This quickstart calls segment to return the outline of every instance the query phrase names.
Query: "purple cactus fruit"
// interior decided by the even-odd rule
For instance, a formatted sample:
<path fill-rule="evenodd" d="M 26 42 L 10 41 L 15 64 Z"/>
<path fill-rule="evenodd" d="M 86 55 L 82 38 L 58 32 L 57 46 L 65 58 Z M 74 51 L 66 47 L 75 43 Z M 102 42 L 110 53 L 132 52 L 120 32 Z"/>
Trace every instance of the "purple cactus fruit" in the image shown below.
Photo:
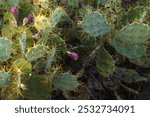
<path fill-rule="evenodd" d="M 78 54 L 74 52 L 67 52 L 69 56 L 72 60 L 77 60 L 78 58 Z"/>
<path fill-rule="evenodd" d="M 23 20 L 23 26 L 27 24 L 29 20 L 28 19 L 26 16 Z"/>
<path fill-rule="evenodd" d="M 30 22 L 33 22 L 34 20 L 34 18 L 32 14 L 29 14 L 28 17 L 27 17 Z"/>
<path fill-rule="evenodd" d="M 12 7 L 11 9 L 11 13 L 15 15 L 19 12 L 18 11 L 17 7 Z"/>

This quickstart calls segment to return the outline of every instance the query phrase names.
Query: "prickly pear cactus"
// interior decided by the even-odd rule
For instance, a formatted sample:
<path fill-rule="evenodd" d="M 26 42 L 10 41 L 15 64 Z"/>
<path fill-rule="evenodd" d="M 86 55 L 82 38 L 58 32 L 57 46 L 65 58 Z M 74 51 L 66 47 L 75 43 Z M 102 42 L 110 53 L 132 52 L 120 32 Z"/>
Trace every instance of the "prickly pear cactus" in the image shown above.
<path fill-rule="evenodd" d="M 64 91 L 74 91 L 79 85 L 78 80 L 77 82 L 77 77 L 67 72 L 68 73 L 63 73 L 59 74 L 58 78 L 53 79 L 53 85 L 56 87 L 54 88 L 58 88 Z"/>
<path fill-rule="evenodd" d="M 10 83 L 11 75 L 9 73 L 2 71 L 0 71 L 0 88 L 1 88 Z"/>
<path fill-rule="evenodd" d="M 54 62 L 54 57 L 56 53 L 56 48 L 52 48 L 48 54 L 45 66 L 45 71 L 47 71 L 51 66 L 53 60 Z"/>
<path fill-rule="evenodd" d="M 62 9 L 64 8 L 58 7 L 53 11 L 53 12 L 50 18 L 50 22 L 53 27 L 55 27 L 60 21 L 62 17 L 65 13 L 66 12 Z"/>
<path fill-rule="evenodd" d="M 28 52 L 27 53 L 27 60 L 32 62 L 33 61 L 37 60 L 39 58 L 44 57 L 44 56 L 46 52 L 46 47 L 43 45 L 37 45 L 37 46 L 30 48 Z"/>
<path fill-rule="evenodd" d="M 146 77 L 140 76 L 140 74 L 134 70 L 130 69 L 122 68 L 117 67 L 116 70 L 117 73 L 121 75 L 120 76 L 121 80 L 127 83 L 138 82 L 142 81 L 146 81 L 148 79 L 144 78 Z"/>
<path fill-rule="evenodd" d="M 17 71 L 19 68 L 20 70 L 23 74 L 28 74 L 32 72 L 32 67 L 31 63 L 26 60 L 22 59 L 16 59 L 13 63 L 12 65 L 13 69 Z"/>
<path fill-rule="evenodd" d="M 37 30 L 42 33 L 47 34 L 52 31 L 52 25 L 47 17 L 43 15 L 39 15 L 35 17 L 34 25 Z"/>
<path fill-rule="evenodd" d="M 104 77 L 107 77 L 111 75 L 115 69 L 115 63 L 112 57 L 108 52 L 109 51 L 105 50 L 103 47 L 99 49 L 96 55 L 96 66 L 99 73 L 101 75 Z"/>
<path fill-rule="evenodd" d="M 142 57 L 146 52 L 147 46 L 145 44 L 146 41 L 148 41 L 150 34 L 150 28 L 149 26 L 145 24 L 141 24 L 141 23 L 139 24 L 133 23 L 131 24 L 130 24 L 122 28 L 116 35 L 116 39 L 111 40 L 110 43 L 117 51 L 118 52 L 123 55 L 129 58 L 133 58 Z"/>
<path fill-rule="evenodd" d="M 21 36 L 21 38 L 19 38 L 20 46 L 21 48 L 22 58 L 25 58 L 26 45 L 26 41 L 27 37 L 26 32 L 23 32 Z"/>
<path fill-rule="evenodd" d="M 89 13 L 84 17 L 82 21 L 82 25 L 84 32 L 88 33 L 91 37 L 95 37 L 102 36 L 107 34 L 111 31 L 111 27 L 106 23 L 106 19 L 105 18 L 101 13 L 97 12 L 91 12 Z"/>
<path fill-rule="evenodd" d="M 0 61 L 6 61 L 10 58 L 12 51 L 12 45 L 10 41 L 9 40 L 2 37 L 0 37 L 0 54 L 1 52 L 0 57 Z"/>
<path fill-rule="evenodd" d="M 147 25 L 142 23 L 138 24 L 139 23 L 133 23 L 128 25 L 127 25 L 120 30 L 116 35 L 116 38 L 119 40 L 125 41 L 129 42 L 133 44 L 138 43 L 143 43 L 147 41 L 149 39 L 150 35 L 150 26 Z"/>
<path fill-rule="evenodd" d="M 132 58 L 143 57 L 141 56 L 145 55 L 147 47 L 147 46 L 144 45 L 144 43 L 138 43 L 132 44 L 130 41 L 126 42 L 116 39 L 110 41 L 110 45 L 111 45 L 115 48 L 118 53 L 129 58 L 134 59 Z"/>

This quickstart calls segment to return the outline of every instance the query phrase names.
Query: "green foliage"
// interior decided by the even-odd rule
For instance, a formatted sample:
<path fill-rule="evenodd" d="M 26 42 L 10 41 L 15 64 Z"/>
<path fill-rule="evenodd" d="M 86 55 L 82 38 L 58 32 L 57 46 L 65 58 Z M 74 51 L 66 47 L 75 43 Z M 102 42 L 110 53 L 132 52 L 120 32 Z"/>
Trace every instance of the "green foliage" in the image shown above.
<path fill-rule="evenodd" d="M 63 73 L 59 74 L 58 78 L 54 78 L 53 81 L 53 86 L 54 84 L 55 88 L 58 88 L 64 91 L 72 91 L 73 90 L 74 91 L 79 85 L 78 80 L 77 82 L 77 77 L 67 72 L 65 73 Z"/>
<path fill-rule="evenodd" d="M 97 80 L 101 80 L 104 84 L 108 84 L 104 81 L 110 79 L 110 85 L 114 83 L 113 75 L 119 75 L 115 78 L 121 77 L 116 82 L 125 82 L 125 84 L 143 81 L 148 81 L 139 71 L 143 68 L 148 71 L 150 66 L 150 25 L 150 15 L 149 0 L 137 0 L 137 4 L 133 1 L 109 0 L 0 0 L 0 91 L 0 99 L 47 99 L 51 96 L 53 91 L 58 89 L 62 90 L 64 94 L 71 97 L 70 94 L 75 91 L 80 95 L 78 99 L 85 96 L 80 94 L 86 92 L 88 98 L 91 93 L 87 93 L 93 83 L 89 82 L 89 77 L 96 75 Z M 88 83 L 84 88 L 78 77 L 82 76 L 83 73 L 78 70 L 85 71 L 82 81 Z M 19 12 L 16 14 L 12 14 L 11 7 L 16 7 Z M 72 60 L 76 54 L 79 59 L 77 60 Z M 23 25 L 23 19 L 26 19 L 26 25 Z M 87 72 L 93 72 L 89 76 Z M 118 66 L 125 67 L 127 68 L 118 68 Z M 106 79 L 98 79 L 102 77 Z M 79 84 L 82 88 L 78 88 Z M 72 71 L 74 75 L 69 72 Z M 124 2 L 126 6 L 124 8 Z M 96 66 L 97 70 L 94 70 Z M 133 70 L 137 68 L 137 71 Z M 144 74 L 146 76 L 150 76 Z M 131 68 L 133 69 L 126 69 Z"/>
<path fill-rule="evenodd" d="M 108 77 L 112 74 L 115 69 L 115 63 L 112 57 L 107 50 L 106 50 L 102 47 L 97 51 L 96 56 L 96 66 L 99 73 L 101 75 L 104 77 Z"/>
<path fill-rule="evenodd" d="M 82 23 L 83 30 L 87 33 L 92 37 L 102 36 L 107 34 L 109 33 L 111 29 L 110 27 L 106 22 L 105 18 L 101 13 L 97 12 L 91 12 L 89 13 L 83 18 Z"/>
<path fill-rule="evenodd" d="M 0 61 L 6 61 L 10 58 L 12 51 L 12 46 L 10 41 L 9 40 L 2 37 L 0 37 L 0 54 L 1 52 L 0 57 Z"/>
<path fill-rule="evenodd" d="M 11 77 L 9 73 L 2 71 L 0 71 L 0 88 L 1 88 L 10 83 L 10 79 Z"/>

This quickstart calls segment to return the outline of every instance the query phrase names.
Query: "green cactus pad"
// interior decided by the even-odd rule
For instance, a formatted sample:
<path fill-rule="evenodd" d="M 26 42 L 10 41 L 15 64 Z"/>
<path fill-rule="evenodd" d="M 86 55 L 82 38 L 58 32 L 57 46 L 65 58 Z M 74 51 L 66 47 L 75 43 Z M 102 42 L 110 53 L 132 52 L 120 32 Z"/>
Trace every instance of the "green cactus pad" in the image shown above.
<path fill-rule="evenodd" d="M 11 78 L 10 74 L 9 74 L 6 72 L 0 71 L 0 88 L 1 88 L 10 83 L 10 78 Z"/>
<path fill-rule="evenodd" d="M 56 48 L 52 48 L 48 54 L 45 66 L 45 71 L 47 71 L 51 66 L 52 61 L 54 60 L 54 56 L 56 52 Z"/>
<path fill-rule="evenodd" d="M 42 77 L 37 75 L 33 75 L 33 77 L 32 75 L 28 82 L 28 86 L 26 91 L 24 93 L 24 98 L 30 100 L 38 100 L 49 99 L 49 97 L 51 93 L 52 89 L 51 85 L 47 86 L 44 85 L 44 83 L 42 83 L 43 78 Z"/>
<path fill-rule="evenodd" d="M 22 58 L 26 58 L 24 56 L 26 48 L 26 41 L 27 37 L 26 32 L 23 32 L 21 36 L 21 38 L 19 38 L 20 46 L 21 48 Z"/>
<path fill-rule="evenodd" d="M 150 57 L 148 56 L 143 56 L 143 57 L 132 59 L 130 59 L 130 62 L 141 67 L 146 68 L 150 68 Z"/>
<path fill-rule="evenodd" d="M 3 19 L 5 20 L 3 21 L 7 23 L 3 24 L 1 31 L 2 31 L 2 36 L 5 37 L 10 37 L 11 38 L 16 32 L 16 28 L 13 24 L 14 21 L 16 21 L 15 17 L 13 16 L 14 15 L 9 12 L 6 12 L 4 15 Z"/>
<path fill-rule="evenodd" d="M 98 12 L 93 12 L 89 13 L 83 18 L 82 23 L 83 30 L 87 33 L 92 37 L 102 36 L 105 35 L 111 31 L 111 27 L 107 24 L 104 16 Z"/>
<path fill-rule="evenodd" d="M 46 52 L 46 47 L 43 45 L 39 45 L 31 48 L 30 49 L 27 54 L 27 60 L 32 62 L 33 61 L 39 58 L 44 57 L 44 56 Z"/>
<path fill-rule="evenodd" d="M 132 58 L 143 57 L 141 56 L 145 55 L 147 47 L 147 46 L 144 45 L 144 43 L 138 43 L 132 44 L 130 41 L 126 42 L 122 41 L 118 39 L 115 39 L 110 41 L 110 45 L 114 47 L 118 53 L 120 53 L 122 55 L 132 59 Z"/>
<path fill-rule="evenodd" d="M 47 38 L 40 39 L 38 42 L 38 44 L 42 44 L 50 46 L 54 45 L 56 48 L 64 54 L 65 54 L 67 50 L 67 46 L 65 40 L 64 40 L 59 36 L 55 34 L 51 34 L 51 36 Z"/>
<path fill-rule="evenodd" d="M 10 58 L 12 51 L 12 46 L 10 41 L 2 37 L 0 37 L 0 61 L 6 61 Z"/>
<path fill-rule="evenodd" d="M 9 4 L 10 6 L 15 7 L 13 6 L 18 6 L 20 0 L 6 0 Z"/>
<path fill-rule="evenodd" d="M 55 9 L 50 18 L 50 22 L 54 28 L 58 23 L 59 23 L 62 17 L 65 13 L 63 9 L 60 7 L 59 7 Z"/>
<path fill-rule="evenodd" d="M 54 78 L 53 81 L 53 86 L 54 84 L 55 88 L 58 88 L 64 91 L 74 91 L 79 85 L 78 81 L 77 80 L 76 76 L 73 75 L 67 72 L 65 73 L 61 73 L 58 78 Z"/>
<path fill-rule="evenodd" d="M 126 24 L 131 23 L 135 20 L 140 19 L 141 15 L 145 12 L 143 11 L 146 11 L 146 15 L 144 19 L 144 21 L 150 21 L 150 8 L 146 7 L 136 7 L 134 8 L 133 8 L 130 10 L 124 15 L 123 16 L 121 19 L 121 23 L 124 25 L 128 25 Z M 150 23 L 150 22 L 148 23 L 149 25 Z"/>
<path fill-rule="evenodd" d="M 150 26 L 149 26 L 145 24 L 140 24 L 142 23 L 138 24 L 137 24 L 134 23 L 130 24 L 124 27 L 116 34 L 116 38 L 124 41 L 128 41 L 126 42 L 130 41 L 130 43 L 143 43 L 147 41 L 149 39 L 150 35 Z"/>
<path fill-rule="evenodd" d="M 140 76 L 140 74 L 134 70 L 130 69 L 116 67 L 116 71 L 119 75 L 120 76 L 120 80 L 121 80 L 127 83 L 138 82 L 148 80 L 144 77 Z"/>
<path fill-rule="evenodd" d="M 20 70 L 23 74 L 27 74 L 32 72 L 32 67 L 31 63 L 26 60 L 22 59 L 18 59 L 14 61 L 12 67 L 13 65 L 13 68 L 17 70 L 20 69 Z"/>
<path fill-rule="evenodd" d="M 108 52 L 108 51 L 103 48 L 101 48 L 101 50 L 100 48 L 98 52 L 97 50 L 96 57 L 96 66 L 99 73 L 101 75 L 104 77 L 106 77 L 110 76 L 113 72 L 115 68 L 115 63 L 112 57 Z"/>

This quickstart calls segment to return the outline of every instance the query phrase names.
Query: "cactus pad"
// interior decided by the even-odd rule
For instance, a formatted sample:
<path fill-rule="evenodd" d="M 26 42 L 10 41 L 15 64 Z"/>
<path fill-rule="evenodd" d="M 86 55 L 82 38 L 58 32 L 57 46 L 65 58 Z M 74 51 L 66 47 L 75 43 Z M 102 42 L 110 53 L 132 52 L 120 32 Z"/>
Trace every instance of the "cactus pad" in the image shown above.
<path fill-rule="evenodd" d="M 6 72 L 0 71 L 0 88 L 1 88 L 8 84 L 9 82 L 10 84 L 10 78 L 11 78 L 10 74 L 9 74 Z"/>
<path fill-rule="evenodd" d="M 108 52 L 108 51 L 103 48 L 101 48 L 98 52 L 97 50 L 96 57 L 96 66 L 99 73 L 101 75 L 105 77 L 106 77 L 110 76 L 113 72 L 115 68 L 115 63 L 112 57 Z"/>
<path fill-rule="evenodd" d="M 110 45 L 111 45 L 115 48 L 117 52 L 124 56 L 128 57 L 129 58 L 135 58 L 143 56 L 146 52 L 147 46 L 144 45 L 144 43 L 138 43 L 132 44 L 130 41 L 126 42 L 122 41 L 118 39 L 115 39 L 110 41 Z"/>
<path fill-rule="evenodd" d="M 87 33 L 92 37 L 102 36 L 105 35 L 110 32 L 111 29 L 109 25 L 107 24 L 104 16 L 98 12 L 92 12 L 90 13 L 89 13 L 83 18 L 82 23 L 83 30 Z"/>
<path fill-rule="evenodd" d="M 150 35 L 150 26 L 149 26 L 145 24 L 137 24 L 133 23 L 131 24 L 130 24 L 124 27 L 116 34 L 116 38 L 124 41 L 130 41 L 130 43 L 143 43 L 149 39 Z"/>
<path fill-rule="evenodd" d="M 2 37 L 0 37 L 0 59 L 1 61 L 5 61 L 9 59 L 12 52 L 12 46 L 10 41 Z"/>
<path fill-rule="evenodd" d="M 45 66 L 45 71 L 47 71 L 47 69 L 51 67 L 51 64 L 54 59 L 54 56 L 56 52 L 56 48 L 52 48 L 48 54 Z"/>
<path fill-rule="evenodd" d="M 140 76 L 140 74 L 134 70 L 130 69 L 116 67 L 116 71 L 119 75 L 122 81 L 129 83 L 136 82 L 144 81 L 147 79 L 144 77 Z"/>
<path fill-rule="evenodd" d="M 28 51 L 27 56 L 27 60 L 29 61 L 33 61 L 39 58 L 44 57 L 44 56 L 46 52 L 46 47 L 43 45 L 39 45 L 34 47 L 33 47 Z"/>
<path fill-rule="evenodd" d="M 17 70 L 20 69 L 20 71 L 24 74 L 31 73 L 32 71 L 32 67 L 31 63 L 23 59 L 18 59 L 14 61 L 13 64 L 13 68 Z"/>
<path fill-rule="evenodd" d="M 62 17 L 65 13 L 63 9 L 60 7 L 59 7 L 55 9 L 50 18 L 50 22 L 54 28 L 58 23 L 59 23 Z"/>
<path fill-rule="evenodd" d="M 48 18 L 43 15 L 37 15 L 39 16 L 35 17 L 34 25 L 37 30 L 42 33 L 47 34 L 52 31 L 52 27 L 51 23 L 50 23 Z"/>
<path fill-rule="evenodd" d="M 67 72 L 68 73 L 61 73 L 58 78 L 54 78 L 53 81 L 53 85 L 56 87 L 54 88 L 58 88 L 64 91 L 74 91 L 79 85 L 78 81 L 77 80 L 76 76 L 73 75 Z"/>

